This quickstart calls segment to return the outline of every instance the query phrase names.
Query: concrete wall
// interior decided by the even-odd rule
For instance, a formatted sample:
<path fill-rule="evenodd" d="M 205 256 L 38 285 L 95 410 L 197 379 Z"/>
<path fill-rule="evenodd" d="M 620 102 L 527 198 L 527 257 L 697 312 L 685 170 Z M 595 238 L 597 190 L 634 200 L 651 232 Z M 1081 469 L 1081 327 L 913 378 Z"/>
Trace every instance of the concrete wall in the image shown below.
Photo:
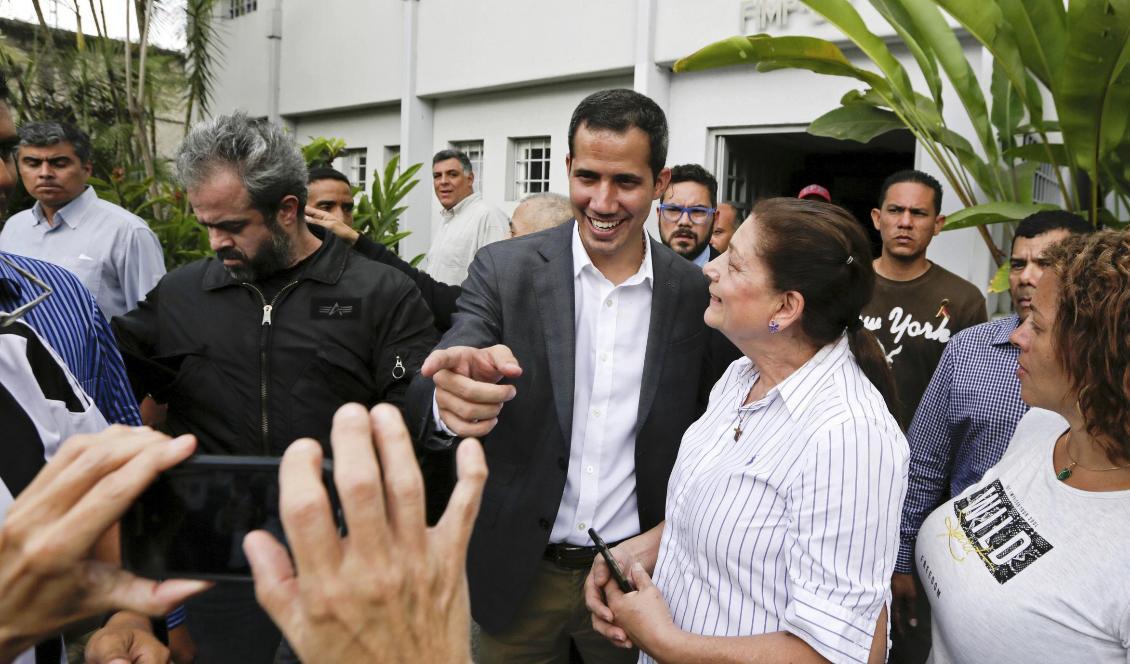
<path fill-rule="evenodd" d="M 362 0 L 284 0 L 280 112 L 285 115 L 394 102 L 399 100 L 403 83 L 402 24 L 403 2 Z"/>
<path fill-rule="evenodd" d="M 542 0 L 427 0 L 420 3 L 419 95 L 440 96 L 462 91 L 511 86 L 519 83 L 550 80 L 630 70 L 633 64 L 635 0 L 574 0 L 570 2 L 553 2 Z"/>
<path fill-rule="evenodd" d="M 212 112 L 217 114 L 239 110 L 243 110 L 254 116 L 266 116 L 268 112 L 268 34 L 270 26 L 270 10 L 266 5 L 269 0 L 260 0 L 260 10 L 231 19 L 217 17 L 215 24 L 219 49 L 216 58 Z M 217 3 L 217 11 L 226 7 L 226 3 Z"/>

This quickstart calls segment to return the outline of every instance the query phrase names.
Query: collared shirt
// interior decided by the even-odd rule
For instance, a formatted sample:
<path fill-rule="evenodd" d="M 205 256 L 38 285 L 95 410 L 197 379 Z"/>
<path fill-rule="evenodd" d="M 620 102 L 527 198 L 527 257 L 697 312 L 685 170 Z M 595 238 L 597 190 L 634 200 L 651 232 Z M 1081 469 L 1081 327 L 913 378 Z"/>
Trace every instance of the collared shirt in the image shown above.
<path fill-rule="evenodd" d="M 466 279 L 468 268 L 478 250 L 486 245 L 509 237 L 509 219 L 501 210 L 485 201 L 479 193 L 472 193 L 452 208 L 441 210 L 442 220 L 427 255 L 427 267 L 425 271 L 437 281 L 459 286 Z"/>
<path fill-rule="evenodd" d="M 15 498 L 30 484 L 46 462 L 70 435 L 101 431 L 108 423 L 49 344 L 28 324 L 18 320 L 0 328 L 0 421 L 4 425 L 5 437 L 0 447 L 0 525 L 4 520 Z M 14 664 L 34 664 L 38 661 L 57 661 L 63 648 L 60 638 L 55 637 L 15 657 Z"/>
<path fill-rule="evenodd" d="M 84 192 L 55 213 L 53 226 L 48 223 L 40 203 L 13 216 L 6 224 L 0 236 L 0 250 L 36 258 L 62 266 L 76 275 L 94 296 L 106 319 L 131 311 L 165 273 L 163 253 L 157 237 L 143 220 L 118 206 L 99 198 L 89 185 Z"/>
<path fill-rule="evenodd" d="M 735 361 L 713 388 L 706 413 L 685 432 L 668 487 L 665 524 L 654 579 L 680 629 L 709 636 L 745 636 L 788 630 L 833 662 L 866 662 L 878 617 L 887 599 L 898 539 L 898 517 L 906 486 L 908 450 L 903 435 L 883 399 L 855 362 L 845 336 L 817 352 L 815 356 L 753 404 L 741 405 L 760 374 L 748 357 Z"/>
<path fill-rule="evenodd" d="M 615 286 L 592 264 L 574 221 L 572 247 L 575 305 L 575 379 L 569 461 L 565 488 L 549 541 L 590 546 L 588 527 L 594 527 L 608 543 L 640 533 L 635 480 L 635 452 L 641 384 L 650 325 L 653 282 L 653 267 L 649 243 L 643 235 L 644 255 L 637 273 Z"/>
<path fill-rule="evenodd" d="M 141 424 L 136 401 L 131 390 L 122 360 L 108 325 L 90 294 L 74 275 L 55 265 L 34 259 L 0 253 L 0 309 L 9 312 L 37 297 L 41 290 L 2 259 L 8 260 L 41 279 L 53 290 L 52 294 L 25 314 L 22 320 L 35 329 L 60 357 L 109 422 L 133 425 Z"/>
<path fill-rule="evenodd" d="M 980 480 L 984 473 L 1001 459 L 1020 419 L 1029 410 L 1020 397 L 1020 383 L 1016 373 L 1019 350 L 1008 341 L 1020 322 L 1016 314 L 969 328 L 954 336 L 947 345 L 911 424 L 908 435 L 911 449 L 909 488 L 902 515 L 901 540 L 896 572 L 909 573 L 914 569 L 913 552 L 918 532 L 925 518 L 940 504 Z"/>
<path fill-rule="evenodd" d="M 710 259 L 710 246 L 708 243 L 699 254 L 692 260 L 699 268 L 704 268 Z"/>

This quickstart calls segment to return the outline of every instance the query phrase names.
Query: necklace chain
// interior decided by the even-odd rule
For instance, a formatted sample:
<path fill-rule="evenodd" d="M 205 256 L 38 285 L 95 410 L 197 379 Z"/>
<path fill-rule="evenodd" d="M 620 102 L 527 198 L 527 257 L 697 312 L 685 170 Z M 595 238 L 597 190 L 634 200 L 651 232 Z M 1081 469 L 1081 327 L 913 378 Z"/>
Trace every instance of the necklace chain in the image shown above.
<path fill-rule="evenodd" d="M 1065 481 L 1073 475 L 1073 472 L 1076 467 L 1081 468 L 1090 472 L 1104 472 L 1120 470 L 1130 468 L 1130 464 L 1119 466 L 1114 466 L 1103 468 L 1094 468 L 1083 465 L 1073 456 L 1071 449 L 1071 444 L 1073 436 L 1073 431 L 1069 431 L 1065 443 L 1065 450 L 1071 463 L 1058 472 L 1056 476 L 1058 480 Z"/>

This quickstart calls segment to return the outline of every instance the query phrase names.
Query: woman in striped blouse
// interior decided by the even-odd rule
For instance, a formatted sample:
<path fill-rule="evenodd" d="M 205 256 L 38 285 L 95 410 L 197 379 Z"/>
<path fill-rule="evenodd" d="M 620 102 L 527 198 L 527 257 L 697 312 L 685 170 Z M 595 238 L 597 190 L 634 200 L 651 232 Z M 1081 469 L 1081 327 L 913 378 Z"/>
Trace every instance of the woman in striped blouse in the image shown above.
<path fill-rule="evenodd" d="M 889 583 L 897 550 L 899 515 L 906 487 L 908 446 L 892 414 L 893 383 L 879 344 L 860 324 L 859 313 L 872 292 L 874 277 L 867 237 L 858 223 L 842 208 L 819 202 L 780 198 L 762 201 L 736 233 L 727 252 L 707 265 L 711 298 L 705 321 L 722 332 L 745 353 L 714 386 L 707 411 L 685 434 L 668 486 L 665 523 L 612 549 L 636 589 L 624 595 L 616 586 L 602 560 L 595 562 L 585 589 L 595 628 L 619 646 L 641 648 L 641 661 L 688 662 L 881 662 L 885 657 Z"/>

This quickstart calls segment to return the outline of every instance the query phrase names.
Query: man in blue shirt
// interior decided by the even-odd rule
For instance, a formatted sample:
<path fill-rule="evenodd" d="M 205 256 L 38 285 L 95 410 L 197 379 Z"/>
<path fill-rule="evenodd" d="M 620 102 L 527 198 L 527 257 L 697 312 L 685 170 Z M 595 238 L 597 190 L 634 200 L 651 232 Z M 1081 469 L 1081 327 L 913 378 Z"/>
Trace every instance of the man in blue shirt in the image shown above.
<path fill-rule="evenodd" d="M 40 259 L 63 267 L 76 275 L 93 295 L 106 319 L 123 314 L 134 308 L 165 272 L 163 253 L 157 237 L 142 219 L 118 206 L 100 199 L 87 183 L 91 170 L 91 146 L 89 136 L 68 123 L 48 122 L 24 123 L 19 130 L 18 168 L 25 188 L 37 201 L 33 207 L 13 216 L 0 232 L 0 250 Z"/>
<path fill-rule="evenodd" d="M 1032 297 L 1043 270 L 1042 255 L 1045 249 L 1072 234 L 1089 232 L 1094 229 L 1077 215 L 1061 211 L 1038 212 L 1022 220 L 1017 228 L 1010 258 L 1009 288 L 1015 314 L 965 329 L 948 342 L 907 432 L 911 451 L 908 494 L 902 512 L 900 548 L 892 581 L 894 629 L 912 640 L 929 640 L 929 627 L 917 621 L 926 602 L 913 576 L 915 543 L 921 523 L 937 506 L 975 482 L 1003 456 L 1017 424 L 1029 407 L 1020 399 L 1020 384 L 1016 375 L 1018 350 L 1008 342 L 1011 334 L 1030 314 Z"/>

